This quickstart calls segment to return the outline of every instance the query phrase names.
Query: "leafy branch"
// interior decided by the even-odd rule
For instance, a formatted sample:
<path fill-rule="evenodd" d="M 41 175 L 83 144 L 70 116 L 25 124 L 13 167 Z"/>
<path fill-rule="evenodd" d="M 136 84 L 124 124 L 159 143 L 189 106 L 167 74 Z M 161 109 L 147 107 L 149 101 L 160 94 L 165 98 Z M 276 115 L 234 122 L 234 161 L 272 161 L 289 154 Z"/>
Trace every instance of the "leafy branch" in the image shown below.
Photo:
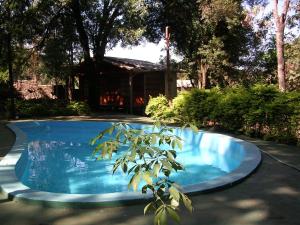
<path fill-rule="evenodd" d="M 182 150 L 182 139 L 178 136 L 174 134 L 174 130 L 166 125 L 162 125 L 157 121 L 151 130 L 136 129 L 129 124 L 123 123 L 115 123 L 110 127 L 100 132 L 98 136 L 91 140 L 91 145 L 96 145 L 93 154 L 99 160 L 112 158 L 113 153 L 117 153 L 122 148 L 122 155 L 115 162 L 113 168 L 113 174 L 120 168 L 123 172 L 131 176 L 128 186 L 128 188 L 135 191 L 139 190 L 144 194 L 152 194 L 151 202 L 144 207 L 144 214 L 152 212 L 154 215 L 154 225 L 167 225 L 168 217 L 180 224 L 180 217 L 178 214 L 178 210 L 181 203 L 191 212 L 193 211 L 192 203 L 188 196 L 183 193 L 179 185 L 170 179 L 170 175 L 174 172 L 185 170 L 183 165 L 176 160 L 177 156 L 177 150 Z"/>

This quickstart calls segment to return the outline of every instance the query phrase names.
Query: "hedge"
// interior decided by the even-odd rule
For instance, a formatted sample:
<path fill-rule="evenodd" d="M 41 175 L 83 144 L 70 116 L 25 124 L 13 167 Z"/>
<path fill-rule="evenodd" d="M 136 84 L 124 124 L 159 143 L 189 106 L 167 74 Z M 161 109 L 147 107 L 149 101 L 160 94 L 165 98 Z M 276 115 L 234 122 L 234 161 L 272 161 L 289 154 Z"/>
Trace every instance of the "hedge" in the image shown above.
<path fill-rule="evenodd" d="M 226 130 L 233 132 L 242 132 L 250 136 L 261 137 L 267 140 L 272 140 L 292 144 L 300 144 L 300 91 L 282 93 L 274 85 L 257 85 L 247 88 L 242 86 L 230 87 L 223 89 L 200 90 L 196 89 L 180 92 L 176 98 L 172 100 L 172 106 L 167 105 L 167 101 L 161 101 L 156 105 L 158 99 L 154 98 L 150 99 L 147 114 L 156 119 L 171 119 L 181 123 L 193 123 L 199 127 L 204 127 L 216 125 L 223 127 Z M 161 95 L 159 99 L 164 98 Z"/>
<path fill-rule="evenodd" d="M 90 113 L 90 110 L 86 102 L 73 101 L 69 102 L 64 100 L 48 99 L 33 99 L 31 100 L 17 100 L 16 103 L 16 112 L 19 117 L 24 118 L 29 117 L 52 116 L 59 116 L 80 115 L 86 115 Z"/>

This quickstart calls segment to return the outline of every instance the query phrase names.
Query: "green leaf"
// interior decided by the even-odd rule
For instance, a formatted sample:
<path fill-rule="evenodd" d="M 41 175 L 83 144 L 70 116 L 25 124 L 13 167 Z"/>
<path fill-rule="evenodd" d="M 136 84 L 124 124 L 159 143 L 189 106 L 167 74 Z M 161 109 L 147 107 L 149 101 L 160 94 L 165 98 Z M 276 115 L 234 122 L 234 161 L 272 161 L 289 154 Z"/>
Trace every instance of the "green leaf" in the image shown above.
<path fill-rule="evenodd" d="M 155 127 L 160 128 L 161 126 L 161 122 L 159 121 L 155 121 L 154 126 Z"/>
<path fill-rule="evenodd" d="M 127 165 L 127 163 L 122 163 L 122 169 L 124 173 L 126 173 L 128 168 Z"/>
<path fill-rule="evenodd" d="M 113 125 L 112 128 L 111 126 L 108 130 L 107 128 L 107 133 L 111 135 L 113 132 L 115 128 Z"/>
<path fill-rule="evenodd" d="M 119 166 L 120 165 L 115 163 L 113 167 L 113 175 L 115 173 Z"/>
<path fill-rule="evenodd" d="M 145 216 L 147 212 L 151 210 L 155 209 L 154 204 L 155 203 L 151 202 L 145 206 L 144 210 L 144 214 Z"/>
<path fill-rule="evenodd" d="M 131 151 L 130 158 L 132 162 L 135 158 L 136 156 L 136 150 L 134 147 Z"/>
<path fill-rule="evenodd" d="M 167 156 L 169 160 L 174 161 L 175 159 L 172 153 L 168 151 L 167 152 Z"/>
<path fill-rule="evenodd" d="M 147 193 L 147 185 L 146 185 L 142 187 L 142 193 L 145 194 Z"/>
<path fill-rule="evenodd" d="M 134 191 L 136 191 L 139 183 L 140 181 L 140 174 L 138 173 L 139 174 L 135 174 L 130 181 L 130 185 L 131 185 Z"/>
<path fill-rule="evenodd" d="M 175 210 L 180 204 L 180 203 L 174 199 L 172 199 L 171 201 L 171 205 Z"/>
<path fill-rule="evenodd" d="M 155 202 L 149 203 L 144 209 L 144 215 L 151 210 L 156 210 L 154 220 L 155 224 L 163 225 L 167 225 L 167 217 L 170 216 L 175 222 L 180 223 L 180 218 L 176 210 L 181 200 L 188 210 L 192 212 L 192 207 L 191 202 L 170 179 L 169 177 L 173 171 L 182 170 L 182 165 L 176 161 L 177 154 L 175 150 L 177 148 L 182 149 L 182 139 L 175 135 L 171 135 L 174 129 L 167 127 L 160 127 L 159 131 L 151 133 L 145 132 L 120 123 L 113 126 L 113 128 L 109 128 L 102 132 L 98 137 L 104 138 L 104 134 L 111 134 L 108 141 L 99 140 L 100 143 L 95 148 L 94 153 L 103 157 L 112 157 L 113 152 L 116 152 L 122 146 L 120 142 L 128 145 L 128 148 L 121 157 L 116 160 L 113 166 L 113 173 L 115 173 L 120 166 L 124 173 L 132 175 L 127 188 L 137 191 L 141 181 L 148 183 L 143 186 L 141 192 L 144 194 L 151 190 Z M 165 150 L 160 149 L 157 144 L 169 144 L 169 149 L 172 145 L 173 149 Z M 159 177 L 161 170 L 165 176 Z M 171 201 L 170 206 L 164 201 Z M 96 136 L 95 144 L 98 140 Z M 113 137 L 114 130 L 115 132 Z"/>
<path fill-rule="evenodd" d="M 157 138 L 155 134 L 152 134 L 151 137 L 151 145 L 155 145 L 157 142 Z"/>
<path fill-rule="evenodd" d="M 163 208 L 162 213 L 160 215 L 160 220 L 159 218 L 160 222 L 160 225 L 167 225 L 167 213 L 165 209 L 166 208 Z"/>
<path fill-rule="evenodd" d="M 159 141 L 159 145 L 163 144 L 163 141 L 160 137 Z"/>
<path fill-rule="evenodd" d="M 158 176 L 161 166 L 159 163 L 156 163 L 153 168 L 153 173 L 155 177 L 159 177 Z"/>
<path fill-rule="evenodd" d="M 190 127 L 193 131 L 193 132 L 197 133 L 199 131 L 197 127 L 195 125 L 191 124 L 190 123 Z"/>
<path fill-rule="evenodd" d="M 167 207 L 167 211 L 170 216 L 175 222 L 179 224 L 180 222 L 180 218 L 177 212 L 171 207 Z"/>
<path fill-rule="evenodd" d="M 155 214 L 154 221 L 154 225 L 159 225 L 160 224 L 159 217 L 160 219 L 160 215 L 162 211 L 163 205 L 162 205 L 156 209 Z"/>
<path fill-rule="evenodd" d="M 177 156 L 177 154 L 175 150 L 169 150 L 169 151 L 173 156 L 175 159 Z"/>
<path fill-rule="evenodd" d="M 172 149 L 175 149 L 176 145 L 176 144 L 175 140 L 172 140 L 171 145 Z"/>
<path fill-rule="evenodd" d="M 129 174 L 138 166 L 134 165 L 136 166 L 132 166 L 128 171 L 128 175 Z"/>
<path fill-rule="evenodd" d="M 161 162 L 165 168 L 166 169 L 170 171 L 173 169 L 170 163 L 166 160 L 161 160 Z"/>
<path fill-rule="evenodd" d="M 167 215 L 166 211 L 164 207 L 164 205 L 161 206 L 157 209 L 155 213 L 154 224 L 157 225 L 167 225 Z"/>
<path fill-rule="evenodd" d="M 146 183 L 151 185 L 152 183 L 151 173 L 149 171 L 145 171 L 147 172 L 144 172 L 142 176 L 143 178 L 146 182 Z"/>
<path fill-rule="evenodd" d="M 182 147 L 182 142 L 180 140 L 176 139 L 175 140 L 176 144 L 181 151 L 182 149 L 183 145 Z"/>
<path fill-rule="evenodd" d="M 181 170 L 185 170 L 184 169 L 183 165 L 175 161 L 171 161 L 173 162 L 170 162 L 172 166 L 175 171 Z"/>
<path fill-rule="evenodd" d="M 178 203 L 180 199 L 180 195 L 179 192 L 176 188 L 172 186 L 172 187 L 169 188 L 169 190 L 171 197 L 177 201 Z"/>
<path fill-rule="evenodd" d="M 164 169 L 163 172 L 165 176 L 169 177 L 171 172 L 169 171 L 171 170 L 168 170 Z"/>
<path fill-rule="evenodd" d="M 140 138 L 138 136 L 136 139 L 135 137 L 133 142 L 135 145 L 139 145 L 138 144 L 140 140 Z"/>
<path fill-rule="evenodd" d="M 153 157 L 154 153 L 153 149 L 149 148 L 150 147 L 146 147 L 144 151 L 146 153 L 151 157 Z"/>
<path fill-rule="evenodd" d="M 188 211 L 192 213 L 193 211 L 192 203 L 190 199 L 185 195 L 181 193 L 181 195 L 183 202 L 185 206 L 188 210 Z"/>

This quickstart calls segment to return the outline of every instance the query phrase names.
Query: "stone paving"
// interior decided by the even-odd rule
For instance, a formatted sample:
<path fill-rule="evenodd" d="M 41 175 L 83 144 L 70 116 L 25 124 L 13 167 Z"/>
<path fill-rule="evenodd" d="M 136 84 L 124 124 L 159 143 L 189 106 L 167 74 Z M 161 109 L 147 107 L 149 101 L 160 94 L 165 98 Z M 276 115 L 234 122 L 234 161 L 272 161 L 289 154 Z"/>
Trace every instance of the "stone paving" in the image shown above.
<path fill-rule="evenodd" d="M 182 225 L 300 225 L 300 172 L 282 164 L 274 160 L 267 155 L 263 153 L 263 161 L 261 165 L 254 174 L 242 182 L 229 188 L 212 193 L 202 194 L 196 196 L 192 196 L 193 205 L 195 209 L 192 215 L 184 211 L 181 212 L 182 220 Z M 6 199 L 0 194 L 0 225 L 92 225 L 96 224 L 107 225 L 152 225 L 152 217 L 143 215 L 143 205 L 137 205 L 109 208 L 78 209 L 66 208 L 51 208 L 38 204 L 20 202 L 13 200 Z M 296 167 L 300 168 L 300 148 L 253 139 L 242 136 L 239 137 L 255 144 L 264 151 L 271 154 L 279 159 Z M 5 127 L 5 120 L 0 123 L 0 160 L 10 149 L 14 142 L 14 135 L 9 129 Z M 142 117 L 117 116 L 110 116 L 75 118 L 78 119 L 124 120 L 141 122 L 146 120 Z M 55 118 L 58 119 L 71 119 L 69 118 Z"/>

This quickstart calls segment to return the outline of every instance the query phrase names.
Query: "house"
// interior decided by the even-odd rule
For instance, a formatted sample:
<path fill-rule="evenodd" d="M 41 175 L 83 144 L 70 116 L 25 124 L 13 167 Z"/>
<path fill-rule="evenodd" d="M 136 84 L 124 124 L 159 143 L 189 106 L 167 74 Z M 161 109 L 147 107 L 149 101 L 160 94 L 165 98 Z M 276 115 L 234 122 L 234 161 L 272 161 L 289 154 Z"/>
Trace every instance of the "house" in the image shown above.
<path fill-rule="evenodd" d="M 97 75 L 98 97 L 99 109 L 120 110 L 131 113 L 143 113 L 144 109 L 148 102 L 150 96 L 155 97 L 161 94 L 165 94 L 166 87 L 172 90 L 171 95 L 176 96 L 176 77 L 173 79 L 166 79 L 166 68 L 162 65 L 140 60 L 111 57 L 104 57 L 103 62 L 99 65 L 95 66 Z M 87 88 L 86 79 L 84 76 L 84 62 L 79 64 L 75 70 L 75 75 L 74 79 L 78 84 L 74 91 L 77 99 L 86 99 L 85 89 Z"/>

